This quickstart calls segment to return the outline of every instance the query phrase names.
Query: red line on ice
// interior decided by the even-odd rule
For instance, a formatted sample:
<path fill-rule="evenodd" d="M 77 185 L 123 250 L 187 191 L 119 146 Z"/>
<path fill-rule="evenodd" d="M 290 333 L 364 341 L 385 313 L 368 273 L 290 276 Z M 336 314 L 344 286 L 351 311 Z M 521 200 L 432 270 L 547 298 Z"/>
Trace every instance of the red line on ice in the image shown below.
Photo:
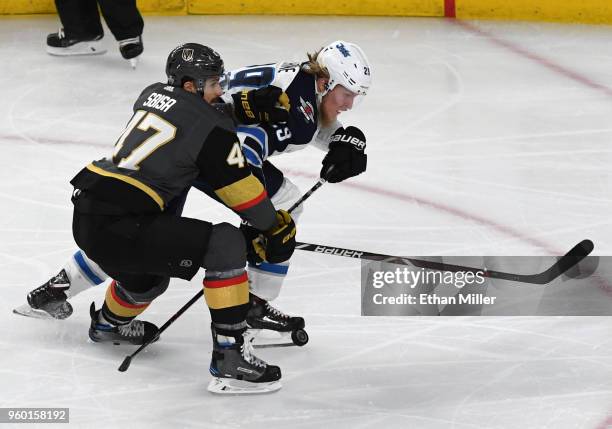
<path fill-rule="evenodd" d="M 566 250 L 561 251 L 554 248 L 545 242 L 521 232 L 513 228 L 494 221 L 445 204 L 406 194 L 374 186 L 357 183 L 346 182 L 341 185 L 361 191 L 410 203 L 414 203 L 431 208 L 437 211 L 446 213 L 451 215 L 492 229 L 504 235 L 512 237 L 546 251 L 549 255 L 562 255 Z M 605 294 L 612 296 L 612 286 L 603 278 L 597 275 L 590 276 L 590 281 L 597 285 Z M 318 176 L 300 171 L 292 170 L 285 170 L 285 172 L 295 176 L 307 177 L 318 180 Z"/>
<path fill-rule="evenodd" d="M 612 416 L 609 416 L 608 418 L 596 427 L 596 429 L 608 429 L 612 427 Z"/>
<path fill-rule="evenodd" d="M 357 183 L 346 182 L 342 185 L 352 188 L 377 195 L 381 195 L 398 200 L 406 202 L 419 204 L 481 225 L 489 227 L 503 234 L 524 241 L 551 254 L 560 253 L 544 242 L 529 236 L 515 229 L 485 218 L 442 203 L 440 203 L 415 196 L 374 186 Z M 319 177 L 311 174 L 293 170 L 285 170 L 288 174 L 317 179 Z"/>
<path fill-rule="evenodd" d="M 564 76 L 588 87 L 606 94 L 607 96 L 612 97 L 612 89 L 606 86 L 596 82 L 588 77 L 570 69 L 558 64 L 551 60 L 529 51 L 519 45 L 500 38 L 484 30 L 483 30 L 468 22 L 459 20 L 453 20 L 453 22 L 462 27 L 471 33 L 483 36 L 493 43 L 517 54 L 533 61 L 556 73 Z"/>

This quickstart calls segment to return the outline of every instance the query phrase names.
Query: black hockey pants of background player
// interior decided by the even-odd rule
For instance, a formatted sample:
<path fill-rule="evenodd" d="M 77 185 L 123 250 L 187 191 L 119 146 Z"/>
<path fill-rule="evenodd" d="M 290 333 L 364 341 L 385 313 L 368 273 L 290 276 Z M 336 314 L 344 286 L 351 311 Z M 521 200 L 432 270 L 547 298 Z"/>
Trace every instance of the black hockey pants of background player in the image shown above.
<path fill-rule="evenodd" d="M 103 35 L 103 30 L 98 9 L 98 4 L 109 28 L 116 40 L 123 40 L 136 37 L 142 34 L 144 23 L 136 5 L 136 0 L 54 0 L 65 32 L 68 38 L 88 39 Z"/>

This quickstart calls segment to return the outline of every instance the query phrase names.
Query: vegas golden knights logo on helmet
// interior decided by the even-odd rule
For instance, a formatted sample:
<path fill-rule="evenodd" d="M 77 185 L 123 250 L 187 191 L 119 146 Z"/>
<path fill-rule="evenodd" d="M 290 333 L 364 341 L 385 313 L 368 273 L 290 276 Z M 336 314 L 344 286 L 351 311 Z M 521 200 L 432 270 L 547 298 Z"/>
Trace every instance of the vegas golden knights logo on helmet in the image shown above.
<path fill-rule="evenodd" d="M 182 50 L 182 59 L 185 61 L 189 62 L 193 61 L 193 59 L 194 49 L 188 48 Z"/>

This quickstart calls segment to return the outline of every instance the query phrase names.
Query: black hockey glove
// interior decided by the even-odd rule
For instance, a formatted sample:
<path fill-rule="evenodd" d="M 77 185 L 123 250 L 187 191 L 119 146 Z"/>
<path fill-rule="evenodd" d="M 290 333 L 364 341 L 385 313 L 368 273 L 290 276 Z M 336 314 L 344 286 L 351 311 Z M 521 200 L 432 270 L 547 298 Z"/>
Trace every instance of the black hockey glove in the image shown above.
<path fill-rule="evenodd" d="M 262 122 L 274 123 L 287 121 L 289 117 L 289 99 L 286 93 L 276 86 L 269 86 L 253 90 L 244 90 L 232 95 L 234 103 L 234 112 L 238 120 L 243 124 L 254 124 Z"/>
<path fill-rule="evenodd" d="M 322 162 L 323 167 L 319 176 L 332 183 L 337 183 L 360 174 L 366 170 L 367 162 L 367 155 L 364 153 L 366 145 L 366 139 L 362 131 L 352 125 L 345 129 L 341 128 L 337 129 L 330 139 L 329 150 Z M 331 167 L 334 168 L 328 173 Z"/>
<path fill-rule="evenodd" d="M 290 214 L 286 211 L 282 210 L 278 210 L 276 215 L 278 224 L 274 227 L 267 231 L 261 232 L 250 226 L 246 225 L 240 225 L 247 242 L 247 258 L 250 263 L 255 264 L 263 262 L 276 263 L 283 262 L 289 259 L 292 255 L 294 251 L 296 243 L 295 237 L 296 233 L 296 226 Z"/>

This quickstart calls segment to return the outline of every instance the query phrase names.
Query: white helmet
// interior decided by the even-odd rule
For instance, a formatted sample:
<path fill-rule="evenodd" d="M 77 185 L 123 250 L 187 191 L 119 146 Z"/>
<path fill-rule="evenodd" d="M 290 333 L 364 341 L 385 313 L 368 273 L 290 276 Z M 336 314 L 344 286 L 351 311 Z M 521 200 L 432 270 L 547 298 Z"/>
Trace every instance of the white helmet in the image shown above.
<path fill-rule="evenodd" d="M 339 84 L 358 95 L 365 96 L 371 85 L 371 67 L 367 58 L 361 48 L 355 44 L 339 40 L 328 45 L 321 50 L 317 57 L 317 62 L 329 72 L 330 79 L 321 97 L 331 90 Z"/>

